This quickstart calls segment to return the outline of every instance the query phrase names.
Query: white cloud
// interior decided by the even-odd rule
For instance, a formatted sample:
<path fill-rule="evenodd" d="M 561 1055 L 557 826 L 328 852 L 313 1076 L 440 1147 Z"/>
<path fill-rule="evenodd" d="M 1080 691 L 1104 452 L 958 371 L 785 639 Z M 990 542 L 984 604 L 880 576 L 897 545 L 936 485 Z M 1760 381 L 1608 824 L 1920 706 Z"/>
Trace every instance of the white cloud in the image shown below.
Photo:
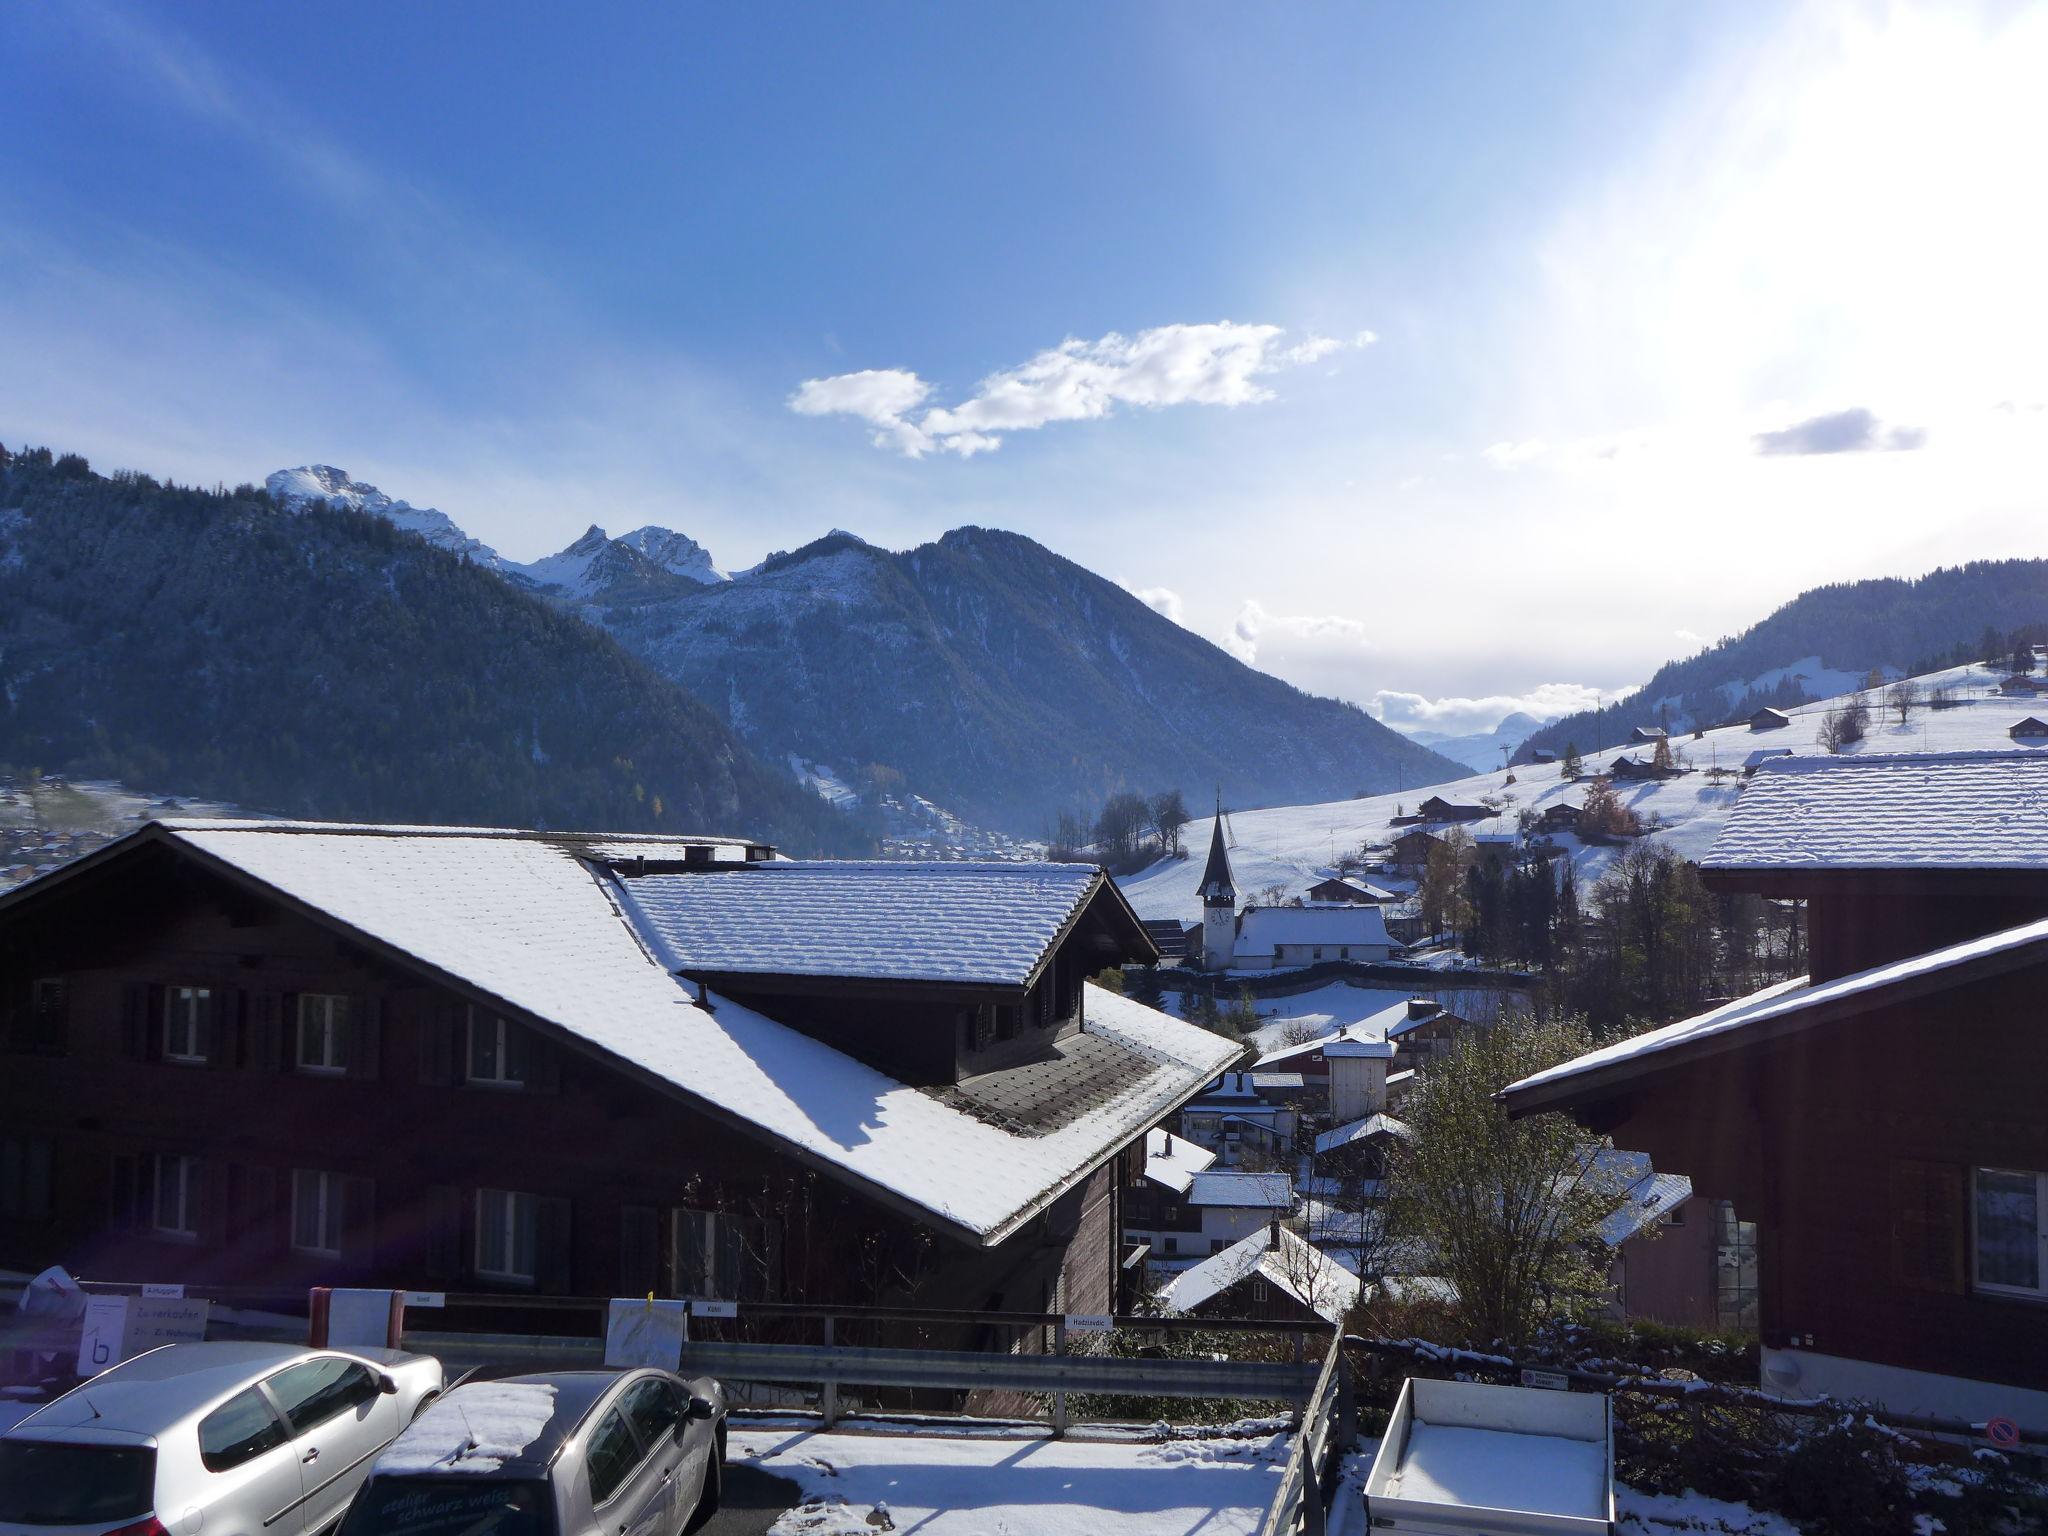
<path fill-rule="evenodd" d="M 1115 583 L 1158 613 L 1177 624 L 1183 624 L 1183 600 L 1178 592 L 1164 586 L 1138 587 L 1122 577 L 1117 577 Z"/>
<path fill-rule="evenodd" d="M 1296 654 L 1302 651 L 1370 653 L 1372 646 L 1365 624 L 1355 619 L 1334 615 L 1275 615 L 1254 599 L 1247 599 L 1222 642 L 1225 649 L 1247 665 L 1257 665 L 1263 645 L 1270 652 L 1276 645 Z M 1272 665 L 1264 670 L 1276 671 Z"/>
<path fill-rule="evenodd" d="M 1429 731 L 1458 735 L 1492 731 L 1510 714 L 1523 713 L 1545 722 L 1581 710 L 1598 707 L 1634 690 L 1634 685 L 1608 690 L 1577 683 L 1545 683 L 1518 695 L 1428 698 L 1418 693 L 1384 689 L 1376 692 L 1365 707 L 1384 723 L 1402 732 Z"/>
<path fill-rule="evenodd" d="M 1532 439 L 1519 442 L 1500 441 L 1482 449 L 1482 457 L 1498 469 L 1511 470 L 1535 461 L 1546 453 L 1546 446 L 1541 440 Z"/>
<path fill-rule="evenodd" d="M 803 381 L 787 403 L 802 415 L 851 414 L 874 425 L 873 442 L 917 459 L 937 450 L 967 457 L 996 449 L 1007 432 L 1036 430 L 1052 423 L 1103 418 L 1119 405 L 1156 409 L 1185 404 L 1234 406 L 1271 400 L 1274 392 L 1258 380 L 1285 368 L 1304 365 L 1377 338 L 1364 331 L 1351 343 L 1313 334 L 1282 346 L 1282 327 L 1225 322 L 1163 325 L 1129 337 L 1113 332 L 1093 342 L 1071 338 L 1018 366 L 986 376 L 972 397 L 956 406 L 924 409 L 933 387 L 913 372 L 897 369 L 874 370 Z"/>

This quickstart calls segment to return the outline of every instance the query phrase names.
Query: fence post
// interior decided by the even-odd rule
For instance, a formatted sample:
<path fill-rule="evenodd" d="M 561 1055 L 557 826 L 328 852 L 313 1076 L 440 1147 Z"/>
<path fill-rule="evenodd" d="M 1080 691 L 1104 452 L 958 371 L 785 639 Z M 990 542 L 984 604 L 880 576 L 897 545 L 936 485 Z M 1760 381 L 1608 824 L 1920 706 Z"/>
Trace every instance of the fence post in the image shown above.
<path fill-rule="evenodd" d="M 1066 1434 L 1069 1426 L 1067 1392 L 1063 1386 L 1054 1392 L 1052 1419 L 1052 1431 L 1055 1438 L 1062 1437 Z M 1067 1332 L 1066 1319 L 1063 1314 L 1054 1325 L 1054 1352 L 1057 1357 L 1064 1357 L 1067 1352 Z"/>
<path fill-rule="evenodd" d="M 838 1383 L 833 1379 L 827 1379 L 821 1385 L 821 1415 L 823 1429 L 831 1430 L 839 1418 Z M 823 1343 L 829 1350 L 835 1343 L 835 1319 L 829 1314 L 823 1318 Z"/>
<path fill-rule="evenodd" d="M 1341 1458 L 1355 1452 L 1358 1435 L 1358 1419 L 1354 1377 L 1348 1357 L 1340 1359 L 1338 1394 L 1338 1444 L 1341 1469 Z"/>

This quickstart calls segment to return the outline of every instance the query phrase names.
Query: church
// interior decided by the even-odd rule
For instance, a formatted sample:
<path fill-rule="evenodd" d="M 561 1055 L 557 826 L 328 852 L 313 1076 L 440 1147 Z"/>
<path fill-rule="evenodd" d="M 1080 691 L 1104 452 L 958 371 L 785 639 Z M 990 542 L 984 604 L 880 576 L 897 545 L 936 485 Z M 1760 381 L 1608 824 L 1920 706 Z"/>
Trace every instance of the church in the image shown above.
<path fill-rule="evenodd" d="M 1239 912 L 1219 806 L 1199 892 L 1203 906 L 1199 960 L 1202 969 L 1212 971 L 1264 971 L 1334 962 L 1374 963 L 1392 959 L 1400 948 L 1388 932 L 1380 906 L 1348 900 L 1265 907 L 1252 905 Z"/>

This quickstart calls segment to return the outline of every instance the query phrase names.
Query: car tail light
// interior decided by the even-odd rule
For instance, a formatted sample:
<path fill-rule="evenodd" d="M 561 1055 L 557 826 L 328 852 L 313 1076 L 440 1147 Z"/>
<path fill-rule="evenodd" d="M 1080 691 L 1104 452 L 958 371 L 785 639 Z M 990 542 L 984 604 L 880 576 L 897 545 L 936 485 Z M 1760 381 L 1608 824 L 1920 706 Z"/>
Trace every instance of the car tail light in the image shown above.
<path fill-rule="evenodd" d="M 153 1514 L 141 1520 L 104 1533 L 103 1536 L 170 1536 L 168 1528 Z"/>

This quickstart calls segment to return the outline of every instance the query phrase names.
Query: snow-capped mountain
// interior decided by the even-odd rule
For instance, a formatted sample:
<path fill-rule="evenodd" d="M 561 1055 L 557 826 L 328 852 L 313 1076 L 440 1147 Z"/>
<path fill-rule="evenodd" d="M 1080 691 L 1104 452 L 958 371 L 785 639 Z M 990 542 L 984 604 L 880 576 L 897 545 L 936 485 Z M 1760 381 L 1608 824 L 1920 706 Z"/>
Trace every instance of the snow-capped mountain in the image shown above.
<path fill-rule="evenodd" d="M 1421 730 L 1405 732 L 1409 738 L 1480 772 L 1485 772 L 1502 765 L 1502 748 L 1511 752 L 1540 727 L 1541 722 L 1526 713 L 1514 712 L 1505 717 L 1492 731 L 1458 734 Z"/>
<path fill-rule="evenodd" d="M 297 510 L 315 502 L 379 516 L 441 548 L 500 572 L 514 565 L 485 544 L 468 535 L 444 513 L 434 508 L 418 508 L 390 497 L 373 485 L 352 480 L 344 469 L 318 464 L 273 472 L 265 480 L 270 495 L 289 509 Z"/>
<path fill-rule="evenodd" d="M 667 572 L 708 586 L 730 579 L 713 564 L 710 553 L 688 536 L 662 527 L 650 525 L 629 532 L 614 542 L 634 550 Z"/>

